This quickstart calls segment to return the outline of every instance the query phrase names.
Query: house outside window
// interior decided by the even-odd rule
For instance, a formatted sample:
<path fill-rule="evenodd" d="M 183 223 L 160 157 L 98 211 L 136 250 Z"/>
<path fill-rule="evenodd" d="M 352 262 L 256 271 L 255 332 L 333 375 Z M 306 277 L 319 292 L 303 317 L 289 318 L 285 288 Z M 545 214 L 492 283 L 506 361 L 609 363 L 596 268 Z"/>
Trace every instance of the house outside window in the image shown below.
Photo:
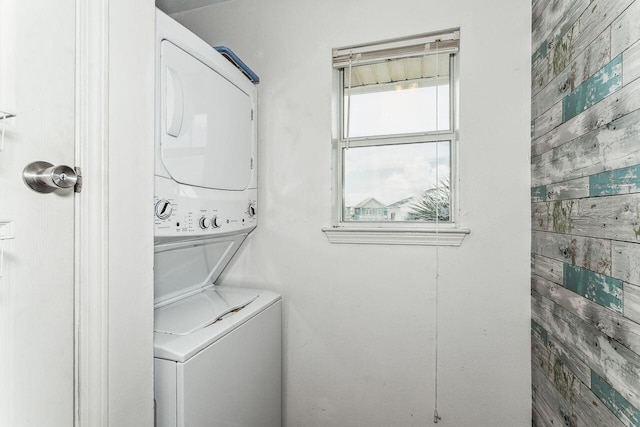
<path fill-rule="evenodd" d="M 457 74 L 456 70 L 459 47 L 459 30 L 440 32 L 370 44 L 333 49 L 333 63 L 337 81 L 333 146 L 333 230 L 363 227 L 371 229 L 405 228 L 426 231 L 433 230 L 435 226 L 455 227 L 456 183 Z"/>

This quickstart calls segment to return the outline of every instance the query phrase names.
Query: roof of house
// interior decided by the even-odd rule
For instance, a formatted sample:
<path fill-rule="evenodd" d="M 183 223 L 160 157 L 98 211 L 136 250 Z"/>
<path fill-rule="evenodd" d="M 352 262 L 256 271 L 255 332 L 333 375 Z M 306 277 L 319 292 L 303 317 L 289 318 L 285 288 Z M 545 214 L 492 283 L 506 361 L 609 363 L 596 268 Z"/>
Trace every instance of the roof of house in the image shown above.
<path fill-rule="evenodd" d="M 354 208 L 382 208 L 387 207 L 382 203 L 374 198 L 368 198 L 355 205 Z"/>
<path fill-rule="evenodd" d="M 394 208 L 401 207 L 409 203 L 413 202 L 415 198 L 413 196 L 398 201 L 394 203 L 387 206 L 389 208 Z"/>

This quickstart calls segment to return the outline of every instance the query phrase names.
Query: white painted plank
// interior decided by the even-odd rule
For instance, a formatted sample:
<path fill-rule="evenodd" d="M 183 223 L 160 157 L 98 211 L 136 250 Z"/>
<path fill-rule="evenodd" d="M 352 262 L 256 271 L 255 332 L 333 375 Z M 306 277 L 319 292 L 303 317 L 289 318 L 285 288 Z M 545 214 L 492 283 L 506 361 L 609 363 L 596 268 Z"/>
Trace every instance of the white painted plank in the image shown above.
<path fill-rule="evenodd" d="M 571 64 L 571 72 L 570 76 L 571 84 L 571 91 L 593 75 L 611 61 L 615 56 L 611 55 L 610 43 L 611 35 L 610 28 L 606 28 L 598 37 L 583 50 Z"/>
<path fill-rule="evenodd" d="M 547 197 L 549 201 L 573 199 L 589 197 L 589 177 L 584 177 L 558 183 L 550 184 L 546 186 L 547 190 Z"/>
<path fill-rule="evenodd" d="M 615 19 L 623 13 L 635 0 L 594 0 L 580 17 L 578 22 L 579 28 L 578 34 L 574 36 L 574 46 L 575 52 L 580 52 L 588 46 L 596 36 L 606 29 L 612 22 Z M 611 58 L 615 57 L 614 50 L 612 50 Z"/>
<path fill-rule="evenodd" d="M 636 323 L 640 324 L 640 287 L 626 283 L 625 282 L 624 291 L 624 316 L 629 319 Z"/>
<path fill-rule="evenodd" d="M 611 240 L 599 239 L 589 237 L 573 236 L 563 234 L 535 231 L 532 234 L 532 252 L 564 262 L 606 275 L 611 275 Z"/>
<path fill-rule="evenodd" d="M 561 261 L 550 258 L 540 255 L 536 255 L 534 258 L 534 268 L 533 270 L 534 274 L 553 282 L 558 284 L 562 284 L 563 276 L 563 264 Z"/>
<path fill-rule="evenodd" d="M 562 361 L 582 382 L 588 386 L 590 386 L 591 378 L 591 369 L 587 364 L 570 349 L 566 347 L 562 341 L 558 339 L 553 335 L 549 334 L 548 337 L 548 342 L 547 346 L 549 351 Z"/>
<path fill-rule="evenodd" d="M 532 203 L 532 228 L 536 230 L 547 231 L 606 239 L 610 239 L 631 242 L 638 242 L 640 238 L 640 193 L 626 195 L 608 196 L 594 198 L 552 202 Z"/>
<path fill-rule="evenodd" d="M 532 30 L 540 26 L 536 24 L 540 18 L 545 12 L 554 2 L 558 2 L 558 0 L 532 0 Z"/>
<path fill-rule="evenodd" d="M 538 340 L 532 338 L 531 342 L 532 352 L 532 366 L 538 367 L 541 371 L 545 373 L 550 381 L 554 382 L 554 375 L 558 374 L 565 377 L 557 388 L 562 393 L 565 398 L 570 399 L 572 394 L 579 395 L 580 391 L 578 384 L 583 382 L 573 370 L 573 366 L 566 364 L 564 358 L 559 357 L 550 349 Z M 590 369 L 583 364 L 586 370 L 587 385 L 590 381 Z"/>
<path fill-rule="evenodd" d="M 588 3 L 582 2 L 574 2 L 553 30 L 549 30 L 548 20 L 553 14 L 553 5 L 547 5 L 546 9 L 541 12 L 540 18 L 533 23 L 532 46 L 532 51 L 536 53 L 545 42 L 547 56 L 553 56 L 557 51 L 564 58 L 567 54 L 571 57 L 575 57 L 588 47 L 597 36 L 607 29 L 613 20 L 621 14 L 635 0 L 596 0 Z M 534 55 L 532 69 L 536 69 L 547 58 L 540 55 Z M 555 67 L 558 68 L 558 60 Z M 566 8 L 566 5 L 559 5 Z"/>
<path fill-rule="evenodd" d="M 534 131 L 536 139 L 532 143 L 532 155 L 536 156 L 584 135 L 613 121 L 628 114 L 640 109 L 640 79 L 636 79 L 627 86 L 623 86 L 614 96 L 610 96 L 593 106 L 583 113 L 567 121 L 550 132 L 543 134 L 542 129 L 549 130 L 554 128 L 543 128 L 540 124 L 540 133 Z M 561 106 L 559 116 L 561 122 Z"/>
<path fill-rule="evenodd" d="M 589 5 L 589 0 L 553 0 L 544 7 L 534 25 L 532 35 L 532 50 L 535 51 L 544 43 L 551 43 L 552 46 L 573 26 L 577 19 Z"/>
<path fill-rule="evenodd" d="M 613 414 L 609 408 L 604 405 L 599 399 L 590 389 L 587 385 L 581 383 L 581 399 L 578 399 L 575 403 L 574 410 L 584 419 L 588 420 L 587 425 L 589 427 L 603 426 L 610 427 L 622 427 L 626 425 Z"/>
<path fill-rule="evenodd" d="M 562 68 L 565 70 L 561 72 L 550 82 L 532 98 L 532 106 L 531 110 L 532 118 L 537 118 L 552 107 L 565 96 L 571 92 L 570 72 L 570 68 Z"/>
<path fill-rule="evenodd" d="M 564 58 L 557 54 L 549 54 L 546 67 L 536 67 L 532 76 L 535 82 L 532 103 L 532 117 L 537 117 L 555 104 L 611 61 L 610 48 L 610 33 L 609 28 L 602 33 L 582 52 L 572 60 L 569 46 Z"/>
<path fill-rule="evenodd" d="M 562 58 L 561 62 L 565 61 L 566 56 L 575 57 L 591 44 L 594 39 L 609 27 L 612 21 L 622 13 L 634 0 L 595 0 L 586 5 L 575 1 L 573 12 L 566 15 L 561 24 L 553 32 L 546 31 L 533 25 L 532 49 L 535 53 L 543 43 L 537 39 L 538 34 L 542 35 L 548 33 L 544 38 L 548 47 L 547 52 L 548 56 L 558 52 Z M 537 68 L 546 58 L 535 56 L 532 69 Z M 537 26 L 543 26 L 543 20 L 539 20 Z"/>
<path fill-rule="evenodd" d="M 532 411 L 532 427 L 546 427 L 552 425 L 552 421 L 548 420 L 544 412 L 544 408 L 540 408 L 540 406 L 535 400 L 535 388 L 534 390 L 534 397 Z M 562 421 L 558 421 L 559 423 Z"/>
<path fill-rule="evenodd" d="M 562 124 L 562 102 L 558 102 L 538 117 L 535 118 L 534 123 L 534 133 L 533 137 L 536 138 L 546 134 Z M 533 118 L 533 111 L 532 116 Z"/>
<path fill-rule="evenodd" d="M 576 316 L 586 322 L 606 336 L 620 343 L 637 354 L 640 354 L 640 330 L 638 324 L 611 311 L 563 287 L 543 278 L 536 276 L 532 276 L 532 289 L 539 294 L 570 312 L 572 315 Z"/>
<path fill-rule="evenodd" d="M 623 53 L 623 84 L 626 85 L 640 77 L 640 41 L 638 41 Z"/>
<path fill-rule="evenodd" d="M 640 243 L 635 243 L 616 241 L 612 241 L 612 270 L 611 275 L 616 278 L 635 285 L 640 286 Z"/>
<path fill-rule="evenodd" d="M 625 425 L 597 398 L 589 388 L 591 371 L 588 369 L 589 379 L 586 383 L 575 377 L 575 373 L 554 356 L 551 351 L 533 340 L 532 345 L 532 381 L 537 390 L 537 395 L 543 395 L 544 401 L 565 401 L 569 403 L 570 407 L 557 412 L 562 416 L 564 426 L 566 420 L 565 416 L 571 412 L 571 426 L 578 426 L 593 427 L 597 426 L 620 427 Z M 542 424 L 546 427 L 551 424 Z"/>
<path fill-rule="evenodd" d="M 532 427 L 545 427 L 552 424 L 547 422 L 547 421 L 543 416 L 540 409 L 535 403 L 535 400 L 532 406 Z"/>
<path fill-rule="evenodd" d="M 571 262 L 572 249 L 571 246 L 571 236 L 567 234 L 561 234 L 542 231 L 532 231 L 531 244 L 531 251 L 537 256 L 538 254 L 565 262 Z"/>
<path fill-rule="evenodd" d="M 637 24 L 640 22 L 640 1 L 635 1 L 612 23 L 612 36 L 611 43 L 612 55 L 615 56 L 622 52 L 640 39 L 640 25 Z"/>
<path fill-rule="evenodd" d="M 532 316 L 534 320 L 573 349 L 579 356 L 585 360 L 598 375 L 610 384 L 630 403 L 636 407 L 640 406 L 640 356 L 618 343 L 610 339 L 595 328 L 580 319 L 569 311 L 536 292 L 532 292 Z"/>
<path fill-rule="evenodd" d="M 611 241 L 609 240 L 578 236 L 571 236 L 571 251 L 572 264 L 601 274 L 610 275 L 611 271 Z"/>
<path fill-rule="evenodd" d="M 535 187 L 592 175 L 607 171 L 640 164 L 640 146 L 637 142 L 640 137 L 640 111 L 636 111 L 612 122 L 605 127 L 597 129 L 589 133 L 548 151 L 539 156 L 532 157 L 532 174 L 531 185 Z"/>
<path fill-rule="evenodd" d="M 555 77 L 567 68 L 573 57 L 572 42 L 574 27 L 571 27 L 563 36 L 558 43 L 549 43 L 547 55 L 541 59 L 533 58 L 535 65 L 532 69 L 532 96 L 534 96 L 550 82 Z"/>
<path fill-rule="evenodd" d="M 565 8 L 565 16 L 553 19 L 555 10 L 569 7 L 564 1 L 540 0 L 533 4 L 533 23 L 532 108 L 532 187 L 546 202 L 532 202 L 532 317 L 546 345 L 532 339 L 533 415 L 533 425 L 610 426 L 635 425 L 631 418 L 622 421 L 590 390 L 592 368 L 596 385 L 609 383 L 621 396 L 611 394 L 614 400 L 622 396 L 637 408 L 640 404 L 640 232 L 640 198 L 639 194 L 607 195 L 624 192 L 607 187 L 609 181 L 626 172 L 618 169 L 640 165 L 640 0 L 592 0 L 578 17 Z M 569 108 L 563 120 L 562 98 L 614 57 L 619 61 L 622 52 L 622 79 L 617 84 L 617 91 L 582 112 L 583 108 Z M 557 273 L 559 266 L 571 278 L 569 264 L 616 278 L 619 294 L 616 313 L 561 286 L 563 277 Z M 567 353 L 559 365 L 556 349 L 561 348 Z M 567 387 L 567 381 L 577 379 L 580 387 Z M 612 389 L 602 386 L 597 393 Z"/>
<path fill-rule="evenodd" d="M 533 394 L 534 405 L 539 408 L 543 408 L 546 425 L 553 425 L 583 427 L 587 426 L 583 420 L 579 418 L 573 409 L 571 402 L 580 397 L 571 393 L 569 400 L 560 392 L 545 372 L 537 366 L 532 363 L 532 382 L 536 388 L 536 393 Z M 579 381 L 573 386 L 576 388 L 575 393 L 580 393 Z M 555 379 L 560 380 L 561 372 Z M 574 390 L 567 390 L 566 393 L 570 393 Z"/>

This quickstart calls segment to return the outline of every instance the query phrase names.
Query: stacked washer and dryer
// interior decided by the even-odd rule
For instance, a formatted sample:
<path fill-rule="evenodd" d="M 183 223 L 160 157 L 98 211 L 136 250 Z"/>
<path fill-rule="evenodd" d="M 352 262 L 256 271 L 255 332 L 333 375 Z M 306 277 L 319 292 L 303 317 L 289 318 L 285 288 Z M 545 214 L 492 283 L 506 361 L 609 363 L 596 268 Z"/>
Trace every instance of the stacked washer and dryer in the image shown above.
<path fill-rule="evenodd" d="M 281 425 L 281 300 L 279 295 L 268 291 L 216 286 L 217 279 L 247 236 L 257 226 L 257 144 L 256 123 L 257 91 L 255 85 L 236 67 L 206 43 L 157 9 L 156 64 L 155 262 L 154 266 L 155 310 L 155 393 L 157 426 L 190 427 L 236 426 L 275 427 Z"/>

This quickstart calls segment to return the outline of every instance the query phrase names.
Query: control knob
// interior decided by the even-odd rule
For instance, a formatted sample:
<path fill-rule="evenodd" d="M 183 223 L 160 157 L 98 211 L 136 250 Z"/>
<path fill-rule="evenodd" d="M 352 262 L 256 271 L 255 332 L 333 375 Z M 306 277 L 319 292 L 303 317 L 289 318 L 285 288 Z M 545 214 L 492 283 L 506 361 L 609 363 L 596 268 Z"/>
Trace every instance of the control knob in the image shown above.
<path fill-rule="evenodd" d="M 250 202 L 248 208 L 247 212 L 249 217 L 252 218 L 256 215 L 256 207 L 254 202 Z"/>
<path fill-rule="evenodd" d="M 222 224 L 221 220 L 216 216 L 214 216 L 211 220 L 211 226 L 214 228 L 219 228 Z"/>
<path fill-rule="evenodd" d="M 209 228 L 210 224 L 211 223 L 209 219 L 205 217 L 201 217 L 199 221 L 199 224 L 202 229 L 206 229 Z"/>
<path fill-rule="evenodd" d="M 170 217 L 173 209 L 172 205 L 167 199 L 163 199 L 156 202 L 154 211 L 157 218 L 164 220 Z"/>

